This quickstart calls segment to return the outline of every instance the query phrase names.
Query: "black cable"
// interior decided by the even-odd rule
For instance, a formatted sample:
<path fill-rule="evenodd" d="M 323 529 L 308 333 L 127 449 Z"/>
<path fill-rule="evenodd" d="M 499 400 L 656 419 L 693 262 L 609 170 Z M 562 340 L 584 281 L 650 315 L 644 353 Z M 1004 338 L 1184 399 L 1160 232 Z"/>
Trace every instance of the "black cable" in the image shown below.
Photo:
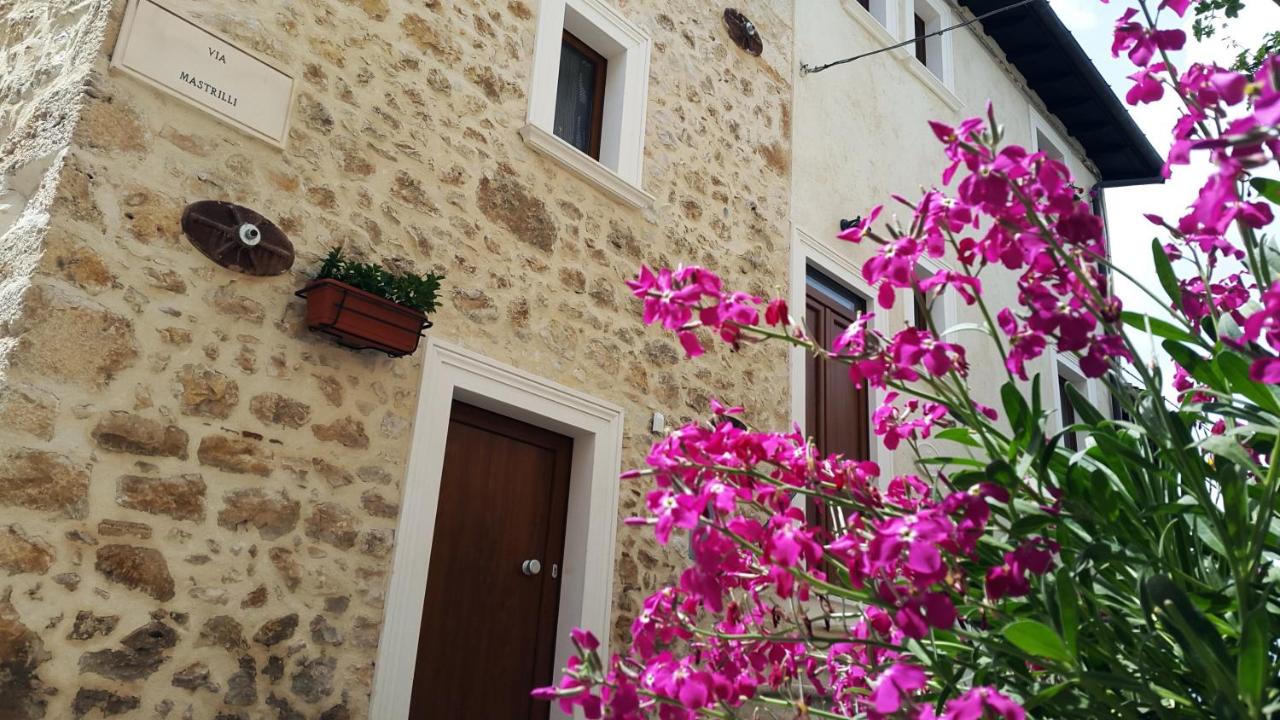
<path fill-rule="evenodd" d="M 995 9 L 964 22 L 923 35 L 911 38 L 900 43 L 839 60 L 833 61 L 816 67 L 801 63 L 801 75 L 814 74 L 830 68 L 884 52 L 913 44 L 920 40 L 941 35 L 954 30 L 959 29 L 1000 13 L 1027 5 L 1038 0 L 1020 0 L 1009 5 Z"/>

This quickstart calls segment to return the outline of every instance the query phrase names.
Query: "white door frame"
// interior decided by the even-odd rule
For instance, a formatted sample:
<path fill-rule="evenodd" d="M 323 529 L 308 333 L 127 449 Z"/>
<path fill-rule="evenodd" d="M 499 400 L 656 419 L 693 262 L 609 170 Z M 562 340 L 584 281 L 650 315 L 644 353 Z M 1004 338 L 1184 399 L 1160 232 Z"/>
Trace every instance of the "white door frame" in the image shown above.
<path fill-rule="evenodd" d="M 571 437 L 573 445 L 555 658 L 557 669 L 564 666 L 573 649 L 567 633 L 574 625 L 588 628 L 601 638 L 601 655 L 607 658 L 618 508 L 618 485 L 623 427 L 622 408 L 487 358 L 456 345 L 429 339 L 426 345 L 421 388 L 397 532 L 398 533 L 369 716 L 386 720 L 408 717 L 451 404 L 455 399 Z"/>

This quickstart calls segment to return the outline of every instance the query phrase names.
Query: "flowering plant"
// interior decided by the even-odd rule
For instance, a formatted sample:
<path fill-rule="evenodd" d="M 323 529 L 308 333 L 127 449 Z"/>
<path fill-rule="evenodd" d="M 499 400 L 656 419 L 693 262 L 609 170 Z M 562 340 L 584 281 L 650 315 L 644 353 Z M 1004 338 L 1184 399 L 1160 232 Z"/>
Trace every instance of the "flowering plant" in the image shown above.
<path fill-rule="evenodd" d="M 854 717 L 980 719 L 1137 717 L 1262 718 L 1280 710 L 1280 393 L 1280 254 L 1261 232 L 1271 223 L 1280 183 L 1258 176 L 1280 158 L 1280 58 L 1268 58 L 1254 76 L 1196 63 L 1180 73 L 1167 54 L 1184 43 L 1182 31 L 1159 26 L 1161 14 L 1185 14 L 1190 0 L 1163 0 L 1154 13 L 1144 0 L 1117 22 L 1114 49 L 1136 63 L 1129 103 L 1153 102 L 1171 90 L 1183 106 L 1166 172 L 1202 152 L 1215 168 L 1183 218 L 1149 217 L 1170 239 L 1152 244 L 1160 287 L 1144 290 L 1170 309 L 1169 320 L 1128 312 L 1110 291 L 1109 276 L 1127 274 L 1108 260 L 1104 229 L 1061 161 L 1006 143 L 993 113 L 955 125 L 931 124 L 949 160 L 940 185 L 907 206 L 910 222 L 879 224 L 880 207 L 841 233 L 842 239 L 879 248 L 861 269 L 886 309 L 904 292 L 929 305 L 947 291 L 971 305 L 1005 364 L 1000 408 L 984 407 L 971 393 L 966 349 L 933 323 L 882 334 L 865 314 L 824 348 L 781 301 L 728 290 L 714 273 L 698 267 L 641 271 L 630 286 L 644 305 L 644 321 L 673 331 L 690 357 L 700 355 L 709 337 L 740 347 L 763 341 L 790 343 L 829 362 L 845 363 L 854 382 L 884 391 L 873 425 L 887 447 L 909 449 L 917 472 L 883 479 L 874 462 L 821 453 L 801 432 L 756 431 L 737 418 L 742 409 L 712 403 L 713 421 L 682 426 L 651 447 L 646 468 L 624 475 L 652 483 L 644 519 L 662 544 L 678 531 L 688 535 L 693 561 L 676 582 L 650 595 L 632 624 L 629 646 L 605 660 L 594 635 L 575 629 L 576 655 L 557 684 L 534 693 L 590 718 Z M 1074 354 L 1085 376 L 1102 379 L 1121 411 L 1110 418 L 1068 386 L 1076 423 L 1051 432 L 1033 361 L 1054 352 Z M 993 309 L 983 300 L 983 279 L 1004 272 L 1016 277 L 1017 307 Z M 1138 341 L 1158 339 L 1175 364 L 1171 395 L 1161 365 L 1140 359 Z M 921 280 L 915 270 L 922 256 L 943 260 L 949 268 Z M 931 437 L 957 449 L 949 456 L 926 455 L 919 441 Z"/>

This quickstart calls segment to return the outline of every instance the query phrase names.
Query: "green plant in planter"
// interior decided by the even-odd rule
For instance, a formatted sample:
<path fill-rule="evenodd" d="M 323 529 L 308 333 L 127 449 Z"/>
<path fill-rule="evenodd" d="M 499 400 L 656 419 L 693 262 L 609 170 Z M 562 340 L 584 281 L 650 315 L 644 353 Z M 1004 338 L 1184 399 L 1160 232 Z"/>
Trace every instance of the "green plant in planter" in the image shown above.
<path fill-rule="evenodd" d="M 396 274 L 376 264 L 351 261 L 343 257 L 341 248 L 335 246 L 326 256 L 315 279 L 332 279 L 344 283 L 430 315 L 436 309 L 440 284 L 444 276 L 433 273 L 421 275 L 410 273 Z"/>

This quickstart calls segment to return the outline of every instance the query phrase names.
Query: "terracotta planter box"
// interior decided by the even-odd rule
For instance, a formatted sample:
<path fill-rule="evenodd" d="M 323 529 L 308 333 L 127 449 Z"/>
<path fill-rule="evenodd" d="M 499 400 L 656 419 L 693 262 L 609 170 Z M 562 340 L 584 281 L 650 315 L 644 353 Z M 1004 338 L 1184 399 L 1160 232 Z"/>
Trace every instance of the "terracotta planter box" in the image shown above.
<path fill-rule="evenodd" d="M 333 279 L 312 280 L 295 294 L 307 300 L 306 318 L 309 329 L 332 336 L 342 345 L 356 349 L 375 349 L 396 358 L 416 352 L 422 332 L 432 325 L 423 313 Z"/>

